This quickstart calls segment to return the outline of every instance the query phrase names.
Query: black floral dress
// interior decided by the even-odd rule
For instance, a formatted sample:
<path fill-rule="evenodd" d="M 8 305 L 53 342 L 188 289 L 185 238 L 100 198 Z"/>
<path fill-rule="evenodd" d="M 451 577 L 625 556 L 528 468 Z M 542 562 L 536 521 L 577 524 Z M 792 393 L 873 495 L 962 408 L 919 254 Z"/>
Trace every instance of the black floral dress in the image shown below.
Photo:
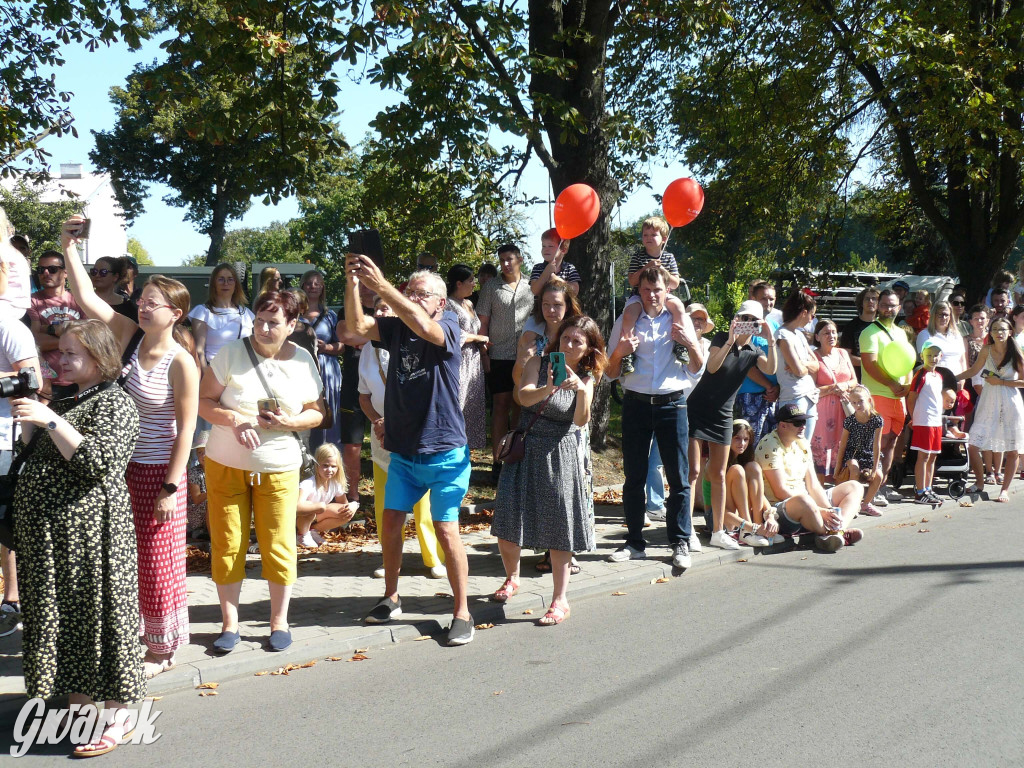
<path fill-rule="evenodd" d="M 18 483 L 15 500 L 18 571 L 24 623 L 23 656 L 25 684 L 29 696 L 46 698 L 71 693 L 83 694 L 96 701 L 134 702 L 144 698 L 146 689 L 138 643 L 139 614 L 136 540 L 124 474 L 140 430 L 134 402 L 116 385 L 105 384 L 98 392 L 55 402 L 52 409 L 71 423 L 84 438 L 69 461 L 63 458 L 47 432 L 39 437 Z"/>

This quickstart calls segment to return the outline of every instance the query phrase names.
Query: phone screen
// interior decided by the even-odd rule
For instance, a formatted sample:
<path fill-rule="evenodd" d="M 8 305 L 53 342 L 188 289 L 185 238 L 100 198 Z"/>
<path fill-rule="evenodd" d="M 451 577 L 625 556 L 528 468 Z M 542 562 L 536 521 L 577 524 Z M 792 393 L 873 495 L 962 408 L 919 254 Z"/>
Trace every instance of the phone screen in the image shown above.
<path fill-rule="evenodd" d="M 375 229 L 366 229 L 353 232 L 349 237 L 348 252 L 368 256 L 381 270 L 385 269 L 383 250 L 379 231 Z"/>
<path fill-rule="evenodd" d="M 553 374 L 553 383 L 558 387 L 566 380 L 567 376 L 564 353 L 558 352 L 551 352 L 550 357 Z"/>

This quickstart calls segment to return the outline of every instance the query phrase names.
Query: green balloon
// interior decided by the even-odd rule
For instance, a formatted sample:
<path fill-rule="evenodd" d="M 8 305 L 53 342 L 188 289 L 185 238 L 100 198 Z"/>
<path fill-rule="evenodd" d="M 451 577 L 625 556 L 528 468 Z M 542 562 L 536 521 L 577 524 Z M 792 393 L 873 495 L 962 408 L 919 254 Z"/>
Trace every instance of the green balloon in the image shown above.
<path fill-rule="evenodd" d="M 916 352 L 913 346 L 905 341 L 894 341 L 884 346 L 879 357 L 880 366 L 886 374 L 895 379 L 900 379 L 913 370 L 916 360 Z"/>

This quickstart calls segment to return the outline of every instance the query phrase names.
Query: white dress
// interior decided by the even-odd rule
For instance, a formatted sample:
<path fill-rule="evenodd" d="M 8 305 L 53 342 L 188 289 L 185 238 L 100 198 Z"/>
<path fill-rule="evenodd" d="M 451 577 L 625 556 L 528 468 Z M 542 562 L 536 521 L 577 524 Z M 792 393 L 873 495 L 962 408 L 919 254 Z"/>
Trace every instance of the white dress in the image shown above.
<path fill-rule="evenodd" d="M 989 384 L 987 380 L 983 380 L 984 384 L 969 437 L 969 444 L 984 450 L 1000 452 L 1024 450 L 1024 402 L 1017 388 Z M 997 370 L 990 355 L 983 366 L 987 370 L 995 370 L 1003 380 L 1015 380 L 1019 378 L 1012 365 L 1012 361 Z"/>

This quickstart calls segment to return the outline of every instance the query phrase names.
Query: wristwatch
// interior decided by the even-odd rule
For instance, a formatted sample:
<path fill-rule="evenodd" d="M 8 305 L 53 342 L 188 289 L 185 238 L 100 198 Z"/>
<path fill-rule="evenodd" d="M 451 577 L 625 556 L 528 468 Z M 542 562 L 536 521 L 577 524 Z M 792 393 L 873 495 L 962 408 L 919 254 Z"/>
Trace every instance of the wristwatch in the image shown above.
<path fill-rule="evenodd" d="M 178 488 L 177 484 L 171 483 L 163 483 L 162 486 L 163 490 L 172 495 L 176 493 Z"/>
<path fill-rule="evenodd" d="M 56 429 L 57 425 L 56 421 L 51 420 L 46 424 L 46 428 L 48 431 L 52 431 Z"/>

